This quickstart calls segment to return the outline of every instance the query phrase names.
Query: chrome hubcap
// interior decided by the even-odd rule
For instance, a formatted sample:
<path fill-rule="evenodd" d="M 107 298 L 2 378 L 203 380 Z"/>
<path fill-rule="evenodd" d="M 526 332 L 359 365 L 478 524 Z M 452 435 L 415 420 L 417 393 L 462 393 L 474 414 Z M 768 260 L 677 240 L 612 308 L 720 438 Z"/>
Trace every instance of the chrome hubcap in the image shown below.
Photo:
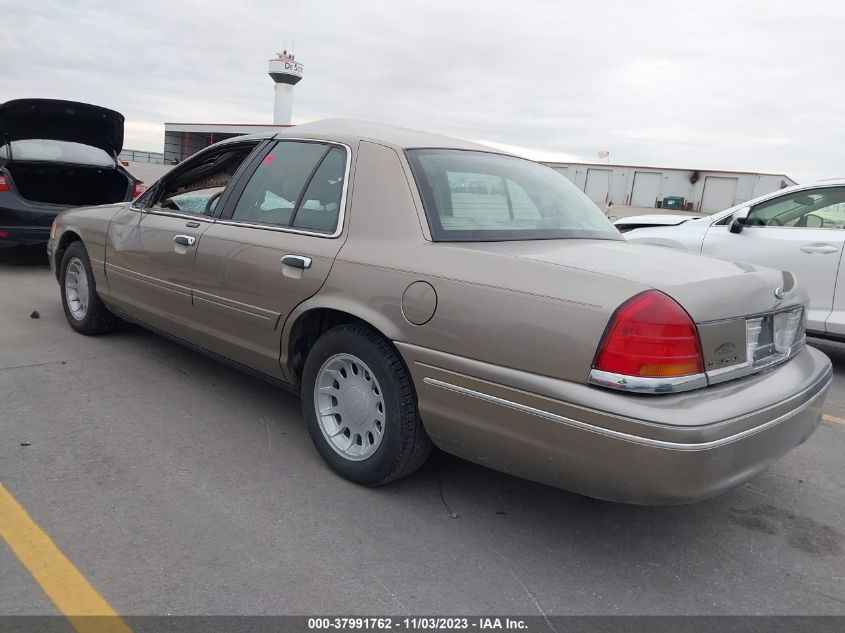
<path fill-rule="evenodd" d="M 87 312 L 89 300 L 89 289 L 87 276 L 82 261 L 75 256 L 69 263 L 66 269 L 64 281 L 64 287 L 67 304 L 74 319 L 79 320 L 83 320 Z"/>
<path fill-rule="evenodd" d="M 357 357 L 347 354 L 338 354 L 328 359 L 318 371 L 314 395 L 314 405 L 322 433 L 334 450 L 343 457 L 352 461 L 361 461 L 373 455 L 381 443 L 385 428 L 385 406 L 383 392 L 371 369 Z"/>

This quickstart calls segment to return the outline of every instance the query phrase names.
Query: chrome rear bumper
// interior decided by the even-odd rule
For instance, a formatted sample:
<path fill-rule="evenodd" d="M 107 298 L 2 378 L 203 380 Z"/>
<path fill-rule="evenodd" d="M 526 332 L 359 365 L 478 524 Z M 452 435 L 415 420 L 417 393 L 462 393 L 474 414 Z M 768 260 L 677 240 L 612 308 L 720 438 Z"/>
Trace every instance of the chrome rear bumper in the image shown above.
<path fill-rule="evenodd" d="M 805 441 L 814 431 L 822 415 L 821 406 L 833 375 L 828 358 L 816 350 L 808 347 L 791 360 L 763 374 L 690 393 L 664 396 L 642 396 L 611 392 L 536 376 L 536 389 L 525 389 L 527 374 L 458 358 L 462 371 L 447 368 L 450 356 L 398 343 L 414 376 L 423 422 L 436 444 L 446 451 L 505 472 L 594 497 L 630 503 L 651 504 L 687 503 L 718 495 L 756 476 L 788 451 Z"/>

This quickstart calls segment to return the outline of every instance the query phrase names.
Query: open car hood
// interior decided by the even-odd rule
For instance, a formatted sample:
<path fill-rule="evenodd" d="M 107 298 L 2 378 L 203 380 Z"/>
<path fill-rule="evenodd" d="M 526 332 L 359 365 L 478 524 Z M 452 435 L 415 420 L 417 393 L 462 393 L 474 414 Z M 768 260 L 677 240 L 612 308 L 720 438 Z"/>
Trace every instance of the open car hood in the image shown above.
<path fill-rule="evenodd" d="M 74 142 L 103 149 L 110 155 L 118 155 L 122 149 L 124 132 L 124 116 L 116 111 L 94 105 L 70 101 L 47 99 L 20 99 L 5 102 L 0 107 L 0 137 L 4 140 L 48 139 Z"/>

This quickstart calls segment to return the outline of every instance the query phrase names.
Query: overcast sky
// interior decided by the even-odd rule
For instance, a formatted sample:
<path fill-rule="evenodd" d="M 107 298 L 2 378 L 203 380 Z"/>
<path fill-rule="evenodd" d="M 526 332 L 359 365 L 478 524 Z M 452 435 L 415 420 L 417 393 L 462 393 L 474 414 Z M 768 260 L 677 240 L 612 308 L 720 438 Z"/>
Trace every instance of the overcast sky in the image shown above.
<path fill-rule="evenodd" d="M 523 0 L 512 3 L 427 0 L 423 2 L 245 0 L 95 1 L 0 0 L 0 101 L 24 97 L 68 98 L 108 106 L 126 115 L 126 148 L 163 151 L 163 122 L 271 123 L 274 85 L 266 73 L 268 59 L 287 44 L 304 65 L 304 78 L 295 91 L 294 123 L 329 117 L 354 117 L 407 126 L 500 145 L 533 158 L 598 160 L 597 151 L 609 150 L 612 163 L 783 172 L 802 182 L 845 174 L 845 80 L 845 5 L 839 1 L 581 1 Z"/>

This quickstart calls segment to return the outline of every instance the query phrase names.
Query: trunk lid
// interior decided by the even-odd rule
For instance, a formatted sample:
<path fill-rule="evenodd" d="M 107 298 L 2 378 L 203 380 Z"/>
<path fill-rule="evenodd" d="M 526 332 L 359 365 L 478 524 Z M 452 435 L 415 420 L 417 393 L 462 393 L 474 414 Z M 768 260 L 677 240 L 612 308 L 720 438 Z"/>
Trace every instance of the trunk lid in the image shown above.
<path fill-rule="evenodd" d="M 112 156 L 117 156 L 122 149 L 124 130 L 124 116 L 113 110 L 94 105 L 64 100 L 42 99 L 19 99 L 6 102 L 0 105 L 0 136 L 4 142 L 31 139 L 48 139 L 74 142 L 102 149 Z"/>
<path fill-rule="evenodd" d="M 664 292 L 680 303 L 697 324 L 777 311 L 791 305 L 799 305 L 805 302 L 805 294 L 797 288 L 791 273 L 744 263 L 726 261 L 664 247 L 610 240 L 574 240 L 566 240 L 493 242 L 462 244 L 465 248 L 580 270 L 625 280 Z M 782 299 L 775 296 L 776 289 L 782 289 Z"/>

